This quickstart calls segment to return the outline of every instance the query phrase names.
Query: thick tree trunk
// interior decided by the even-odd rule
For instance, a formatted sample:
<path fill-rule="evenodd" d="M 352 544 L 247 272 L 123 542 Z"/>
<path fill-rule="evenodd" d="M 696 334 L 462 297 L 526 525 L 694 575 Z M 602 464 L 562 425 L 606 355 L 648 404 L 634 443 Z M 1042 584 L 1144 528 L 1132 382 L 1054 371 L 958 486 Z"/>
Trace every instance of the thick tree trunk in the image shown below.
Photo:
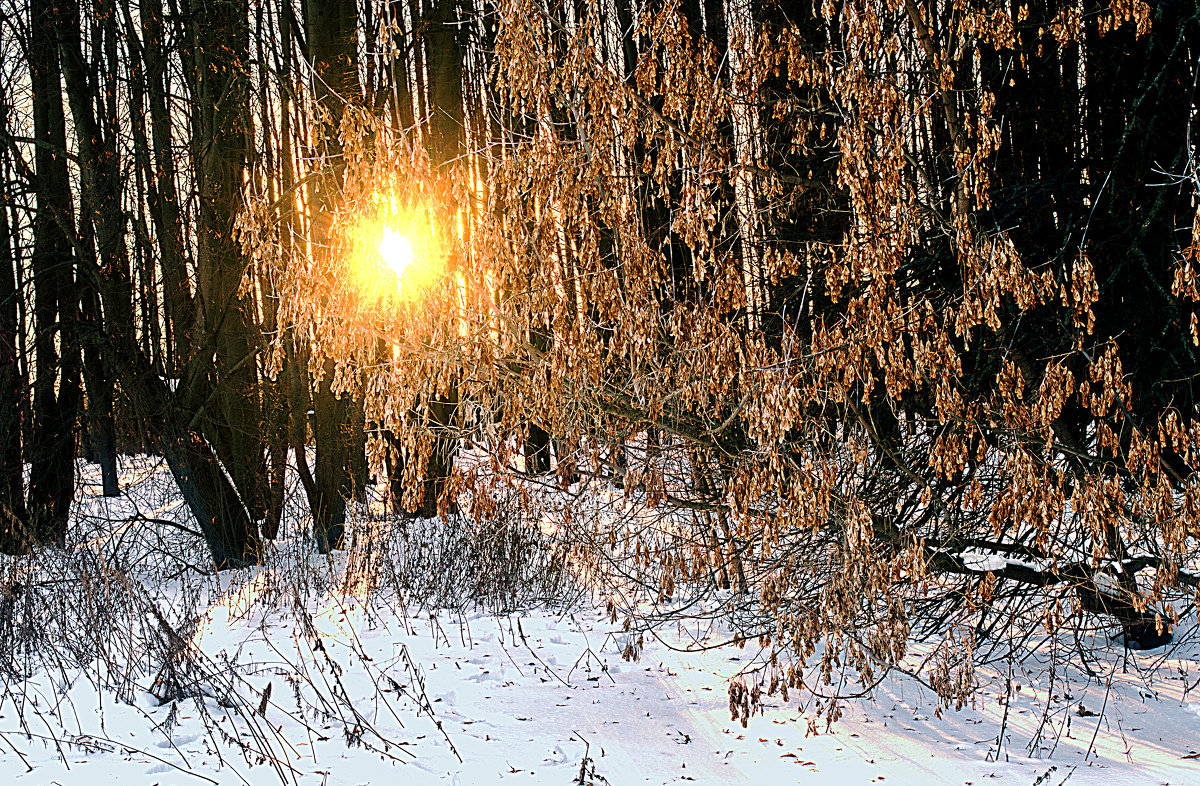
<path fill-rule="evenodd" d="M 80 276 L 78 297 L 82 299 L 84 312 L 81 328 L 90 335 L 113 331 L 133 335 L 132 301 L 125 236 L 126 224 L 121 204 L 116 139 L 116 117 L 95 115 L 97 106 L 107 113 L 115 113 L 114 98 L 107 102 L 97 101 L 99 87 L 90 80 L 91 70 L 82 56 L 78 7 L 67 3 L 54 21 L 80 155 L 81 191 L 81 213 L 78 249 L 88 258 L 79 260 L 80 265 L 99 265 L 100 279 Z M 88 427 L 92 451 L 101 464 L 104 493 L 111 496 L 119 495 L 113 410 L 114 370 L 95 341 L 88 341 L 86 377 L 88 392 Z M 101 310 L 97 288 L 102 280 L 112 283 L 112 297 Z M 104 15 L 111 25 L 117 22 L 109 13 Z M 108 39 L 115 39 L 115 33 L 109 30 Z"/>
<path fill-rule="evenodd" d="M 438 397 L 429 406 L 429 428 L 434 435 L 435 444 L 427 463 L 423 483 L 423 498 L 415 513 L 420 517 L 429 518 L 439 515 L 443 496 L 450 479 L 459 444 L 458 425 L 458 408 L 457 387 Z M 455 500 L 447 499 L 445 503 L 445 513 L 458 513 Z"/>
<path fill-rule="evenodd" d="M 138 352 L 136 344 L 116 336 L 106 348 L 120 373 L 123 385 L 138 411 L 146 413 L 157 429 L 156 442 L 189 509 L 201 529 L 217 570 L 245 567 L 257 563 L 262 550 L 256 532 L 235 488 L 225 473 L 211 446 L 191 424 L 192 414 L 189 408 L 181 408 L 164 381 L 152 370 L 148 358 Z"/>
<path fill-rule="evenodd" d="M 87 395 L 85 410 L 87 430 L 87 459 L 101 466 L 102 488 L 104 496 L 112 497 L 120 495 L 119 479 L 116 453 L 113 376 L 99 345 L 95 342 L 82 342 L 84 346 L 83 378 Z M 81 309 L 79 331 L 81 336 L 101 334 L 103 325 L 99 296 L 94 286 L 80 276 L 80 288 Z M 80 224 L 81 241 L 79 251 L 95 264 L 96 252 L 89 222 L 85 221 Z M 81 199 L 86 211 L 90 201 L 85 191 Z"/>
<path fill-rule="evenodd" d="M 714 28 L 724 30 L 728 36 L 729 79 L 734 93 L 734 102 L 731 109 L 736 167 L 733 177 L 735 212 L 746 307 L 746 327 L 750 330 L 760 329 L 765 302 L 760 261 L 761 230 L 754 177 L 751 171 L 758 163 L 760 136 L 756 105 L 755 86 L 749 84 L 749 75 L 754 72 L 753 59 L 755 28 L 749 3 L 727 0 L 723 25 L 714 22 Z"/>
<path fill-rule="evenodd" d="M 314 441 L 316 445 L 314 480 L 315 499 L 309 499 L 312 507 L 314 537 L 320 553 L 326 553 L 331 549 L 341 549 L 344 545 L 344 528 L 346 504 L 352 490 L 350 469 L 351 457 L 349 428 L 351 424 L 347 397 L 334 395 L 331 385 L 333 372 L 332 361 L 326 361 L 325 377 L 319 382 L 314 400 Z"/>
<path fill-rule="evenodd" d="M 85 413 L 89 444 L 101 469 L 102 491 L 105 496 L 114 497 L 120 495 L 115 430 L 115 382 L 111 367 L 106 363 L 99 346 L 92 342 L 83 349 L 85 361 L 84 374 L 88 397 Z M 102 130 L 108 171 L 113 178 L 120 177 L 121 168 L 118 158 L 119 119 L 117 101 L 118 87 L 117 83 L 118 43 L 121 37 L 120 21 L 115 0 L 98 0 L 94 17 L 102 39 L 105 60 L 108 66 L 103 77 L 98 76 L 97 93 L 104 99 L 95 103 L 99 112 L 98 122 Z M 99 295 L 95 287 L 80 277 L 79 295 L 82 318 L 100 326 L 103 318 Z M 108 264 L 128 267 L 129 263 L 122 238 L 104 237 Z M 131 96 L 139 99 L 132 105 L 133 112 L 140 114 L 140 91 L 131 91 Z M 80 215 L 92 213 L 86 191 Z M 91 230 L 95 222 L 80 221 L 80 228 Z M 132 310 L 127 316 L 132 331 Z M 126 225 L 122 219 L 120 226 L 123 233 Z"/>
<path fill-rule="evenodd" d="M 405 464 L 404 447 L 392 431 L 387 430 L 383 433 L 385 469 L 387 475 L 390 510 L 394 515 L 403 516 L 406 512 L 403 505 L 404 484 L 403 479 Z"/>
<path fill-rule="evenodd" d="M 370 469 L 366 448 L 366 424 L 365 404 L 362 394 L 360 393 L 348 399 L 346 436 L 349 450 L 349 466 L 352 496 L 357 502 L 366 503 L 366 492 L 371 480 Z"/>
<path fill-rule="evenodd" d="M 539 425 L 531 423 L 524 441 L 524 455 L 526 472 L 531 475 L 544 475 L 551 472 L 551 435 Z"/>
<path fill-rule="evenodd" d="M 261 528 L 263 537 L 272 540 L 277 537 L 281 524 L 286 492 L 286 472 L 289 452 L 294 444 L 297 464 L 303 467 L 302 476 L 308 478 L 305 488 L 313 486 L 305 453 L 305 420 L 308 407 L 307 394 L 299 402 L 293 394 L 298 376 L 295 367 L 294 352 L 288 350 L 274 380 L 264 380 L 263 392 L 269 463 L 269 494 L 265 518 Z M 277 62 L 280 72 L 277 98 L 279 109 L 278 188 L 280 193 L 272 195 L 279 198 L 282 252 L 288 259 L 293 256 L 297 216 L 292 190 L 295 186 L 295 172 L 292 124 L 293 101 L 291 91 L 293 23 L 290 6 L 280 14 L 280 52 Z M 273 336 L 278 329 L 277 312 L 279 294 L 268 276 L 259 281 L 263 291 L 264 333 Z M 300 425 L 298 438 L 294 437 L 297 421 Z"/>
<path fill-rule="evenodd" d="M 74 491 L 74 464 L 79 396 L 79 368 L 75 326 L 77 304 L 71 243 L 64 228 L 74 224 L 66 159 L 53 151 L 66 150 L 66 133 L 58 59 L 55 45 L 58 10 L 52 2 L 35 1 L 30 4 L 31 37 L 29 53 L 35 127 L 34 134 L 39 144 L 35 153 L 38 207 L 34 230 L 33 270 L 35 291 L 34 316 L 36 370 L 34 389 L 34 436 L 27 455 L 31 463 L 29 509 L 32 536 L 38 543 L 63 543 L 70 506 Z"/>
<path fill-rule="evenodd" d="M 424 24 L 425 33 L 424 40 L 427 69 L 426 88 L 429 111 L 425 144 L 431 160 L 444 174 L 466 151 L 463 100 L 464 53 L 458 6 L 455 0 L 437 0 L 427 14 Z M 417 509 L 418 515 L 430 517 L 438 514 L 439 499 L 447 486 L 458 450 L 459 399 L 457 386 L 453 382 L 450 390 L 435 392 L 429 404 L 429 425 L 435 440 L 435 446 L 427 464 L 423 484 L 423 497 Z M 453 501 L 448 501 L 450 511 L 454 509 Z"/>
<path fill-rule="evenodd" d="M 274 540 L 278 533 L 282 517 L 286 488 L 285 483 L 292 411 L 289 399 L 290 360 L 285 359 L 275 378 L 264 380 L 263 388 L 264 404 L 264 420 L 270 467 L 267 505 L 261 531 L 264 538 Z M 272 293 L 264 298 L 264 329 L 270 334 L 277 330 L 276 298 Z M 290 238 L 291 221 L 285 221 Z M 290 182 L 290 178 L 285 178 L 284 182 Z"/>
<path fill-rule="evenodd" d="M 282 377 L 267 385 L 264 391 L 267 407 L 268 448 L 270 463 L 269 486 L 269 495 L 266 513 L 261 529 L 264 538 L 274 540 L 278 533 L 281 522 L 286 493 L 286 470 L 289 447 L 289 430 L 288 423 L 290 411 L 286 389 Z"/>
<path fill-rule="evenodd" d="M 253 307 L 246 295 L 238 293 L 246 262 L 234 233 L 234 220 L 244 201 L 242 196 L 250 134 L 248 61 L 248 9 L 244 0 L 216 3 L 196 3 L 192 9 L 193 59 L 193 156 L 196 163 L 200 228 L 197 249 L 198 290 L 203 318 L 205 349 L 192 361 L 212 365 L 209 375 L 195 374 L 197 381 L 207 377 L 205 387 L 211 402 L 202 428 L 228 471 L 253 520 L 265 518 L 268 495 L 265 439 L 257 360 L 258 340 Z"/>
<path fill-rule="evenodd" d="M 384 10 L 391 31 L 394 55 L 390 63 L 390 90 L 388 101 L 391 111 L 393 126 L 398 130 L 407 130 L 412 128 L 415 122 L 413 106 L 413 99 L 409 69 L 411 53 L 408 41 L 410 33 L 404 10 L 407 0 L 388 0 Z"/>

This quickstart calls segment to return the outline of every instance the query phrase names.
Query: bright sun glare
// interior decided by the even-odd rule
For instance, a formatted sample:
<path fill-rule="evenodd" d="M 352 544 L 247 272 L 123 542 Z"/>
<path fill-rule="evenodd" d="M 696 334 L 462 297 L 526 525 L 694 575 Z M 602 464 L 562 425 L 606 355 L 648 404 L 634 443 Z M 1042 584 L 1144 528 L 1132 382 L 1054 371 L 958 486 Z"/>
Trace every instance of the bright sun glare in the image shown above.
<path fill-rule="evenodd" d="M 356 214 L 352 214 L 342 230 L 348 240 L 346 264 L 356 286 L 373 301 L 377 299 L 415 301 L 434 288 L 444 273 L 443 252 L 431 219 L 431 210 L 427 204 L 402 202 L 387 192 L 374 196 L 372 204 Z"/>
<path fill-rule="evenodd" d="M 399 280 L 403 281 L 405 275 L 414 260 L 414 251 L 410 239 L 390 228 L 385 228 L 380 239 L 378 250 L 383 261 Z"/>

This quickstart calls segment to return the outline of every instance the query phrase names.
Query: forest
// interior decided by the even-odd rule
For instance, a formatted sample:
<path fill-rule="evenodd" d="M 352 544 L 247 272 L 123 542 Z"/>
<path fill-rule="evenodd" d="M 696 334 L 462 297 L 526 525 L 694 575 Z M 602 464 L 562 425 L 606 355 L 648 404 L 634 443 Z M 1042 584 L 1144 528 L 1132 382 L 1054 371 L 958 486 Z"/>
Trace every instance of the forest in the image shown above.
<path fill-rule="evenodd" d="M 1004 750 L 1014 664 L 1038 663 L 1051 682 L 1075 673 L 1106 694 L 1104 673 L 1141 656 L 1146 674 L 1200 669 L 1195 632 L 1200 582 L 1200 6 L 1186 0 L 152 0 L 0 0 L 0 718 L 12 706 L 30 743 L 28 699 L 43 674 L 79 674 L 119 702 L 203 706 L 212 745 L 299 783 L 268 722 L 272 694 L 200 640 L 239 582 L 256 589 L 235 615 L 290 614 L 314 668 L 340 675 L 306 605 L 336 593 L 370 609 L 484 610 L 491 618 L 597 606 L 625 669 L 687 625 L 714 632 L 679 662 L 713 649 L 743 653 L 718 686 L 738 727 L 797 702 L 826 729 L 899 678 L 927 690 L 937 717 L 975 707 L 992 675 L 1009 675 L 994 759 Z M 293 667 L 294 717 L 336 718 L 346 743 L 388 758 L 399 748 L 349 688 Z M 369 691 L 435 719 L 418 656 L 404 656 L 405 679 L 372 672 Z M 591 742 L 553 782 L 605 783 Z M 115 751 L 41 720 L 42 748 Z M 39 776 L 0 720 L 1 756 Z M 434 733 L 463 761 L 439 719 Z"/>

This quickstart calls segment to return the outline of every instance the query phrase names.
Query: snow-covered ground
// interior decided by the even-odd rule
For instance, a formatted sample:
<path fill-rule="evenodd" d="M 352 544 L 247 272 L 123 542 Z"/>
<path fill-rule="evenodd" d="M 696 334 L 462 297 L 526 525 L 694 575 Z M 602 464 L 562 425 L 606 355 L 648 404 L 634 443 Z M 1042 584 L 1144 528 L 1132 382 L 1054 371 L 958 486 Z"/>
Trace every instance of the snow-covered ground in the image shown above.
<path fill-rule="evenodd" d="M 1091 677 L 1082 667 L 1050 672 L 1035 641 L 1024 660 L 979 673 L 983 684 L 972 707 L 938 713 L 936 698 L 915 679 L 898 673 L 878 684 L 870 698 L 847 704 L 842 719 L 827 729 L 812 696 L 770 697 L 745 727 L 730 718 L 727 685 L 756 656 L 753 648 L 724 647 L 683 652 L 723 640 L 720 629 L 676 626 L 647 639 L 638 662 L 621 660 L 625 636 L 589 601 L 568 610 L 509 614 L 426 612 L 390 592 L 363 593 L 353 553 L 328 559 L 301 555 L 284 540 L 264 567 L 200 579 L 195 574 L 167 575 L 143 588 L 171 629 L 187 642 L 176 676 L 205 696 L 162 703 L 161 664 L 152 657 L 123 696 L 109 687 L 104 663 L 60 665 L 19 682 L 7 675 L 0 713 L 0 771 L 8 782 L 26 784 L 162 783 L 455 784 L 827 783 L 832 784 L 1200 784 L 1200 642 L 1186 623 L 1172 649 L 1130 654 L 1114 644 L 1094 653 Z M 80 507 L 100 529 L 97 511 L 106 510 L 110 532 L 136 508 L 148 519 L 185 518 L 166 484 L 143 483 L 140 499 L 109 502 L 84 495 Z M 98 554 L 121 546 L 101 532 L 87 539 Z M 297 573 L 287 560 L 301 560 L 307 573 Z"/>

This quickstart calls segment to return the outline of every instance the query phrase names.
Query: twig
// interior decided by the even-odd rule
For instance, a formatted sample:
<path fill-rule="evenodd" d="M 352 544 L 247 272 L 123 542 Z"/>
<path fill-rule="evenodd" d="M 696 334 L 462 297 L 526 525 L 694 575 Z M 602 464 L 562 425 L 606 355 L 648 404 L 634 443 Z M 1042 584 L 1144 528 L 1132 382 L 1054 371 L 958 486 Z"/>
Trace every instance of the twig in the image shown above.
<path fill-rule="evenodd" d="M 1093 749 L 1095 740 L 1101 723 L 1103 722 L 1104 714 L 1111 687 L 1112 673 L 1106 679 L 1106 690 L 1095 728 L 1085 756 L 1085 762 Z M 1116 663 L 1114 659 L 1113 666 L 1115 672 Z"/>

